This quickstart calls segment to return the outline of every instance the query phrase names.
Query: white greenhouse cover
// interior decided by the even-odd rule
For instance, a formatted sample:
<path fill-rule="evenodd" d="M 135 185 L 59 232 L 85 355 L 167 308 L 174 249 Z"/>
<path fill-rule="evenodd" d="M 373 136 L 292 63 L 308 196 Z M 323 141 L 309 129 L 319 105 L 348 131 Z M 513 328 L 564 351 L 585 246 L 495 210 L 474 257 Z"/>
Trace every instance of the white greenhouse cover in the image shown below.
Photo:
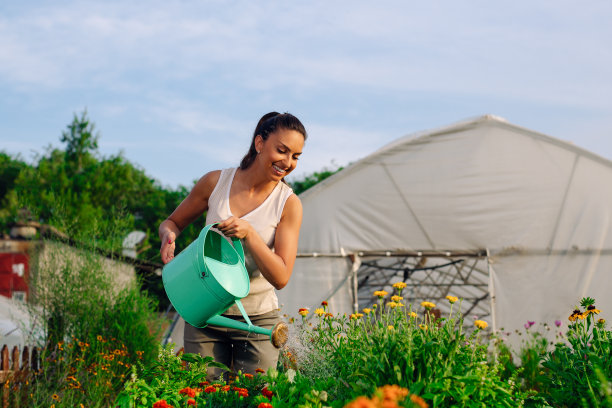
<path fill-rule="evenodd" d="M 596 307 L 612 318 L 612 218 L 612 162 L 568 143 L 509 123 L 502 118 L 488 115 L 439 129 L 403 137 L 353 164 L 300 195 L 304 211 L 297 261 L 290 282 L 278 295 L 284 313 L 295 315 L 299 307 L 319 307 L 321 300 L 328 300 L 332 313 L 354 312 L 354 283 L 351 278 L 362 259 L 372 259 L 372 252 L 410 253 L 417 251 L 431 251 L 451 254 L 463 251 L 485 253 L 483 288 L 486 298 L 486 309 L 477 309 L 493 329 L 520 330 L 527 320 L 553 325 L 556 319 L 568 324 L 567 318 L 583 295 L 596 298 Z M 447 293 L 465 295 L 470 288 L 451 287 Z M 353 269 L 352 254 L 359 255 Z"/>

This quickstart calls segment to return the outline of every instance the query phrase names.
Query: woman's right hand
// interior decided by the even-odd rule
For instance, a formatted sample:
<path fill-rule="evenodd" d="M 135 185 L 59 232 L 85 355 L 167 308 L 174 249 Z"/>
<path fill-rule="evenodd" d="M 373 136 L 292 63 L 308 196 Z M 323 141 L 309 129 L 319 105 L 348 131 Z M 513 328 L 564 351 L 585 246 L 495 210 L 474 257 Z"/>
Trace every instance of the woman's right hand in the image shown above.
<path fill-rule="evenodd" d="M 175 247 L 176 234 L 172 231 L 168 231 L 162 238 L 161 246 L 160 251 L 162 262 L 166 264 L 171 261 L 174 257 Z"/>

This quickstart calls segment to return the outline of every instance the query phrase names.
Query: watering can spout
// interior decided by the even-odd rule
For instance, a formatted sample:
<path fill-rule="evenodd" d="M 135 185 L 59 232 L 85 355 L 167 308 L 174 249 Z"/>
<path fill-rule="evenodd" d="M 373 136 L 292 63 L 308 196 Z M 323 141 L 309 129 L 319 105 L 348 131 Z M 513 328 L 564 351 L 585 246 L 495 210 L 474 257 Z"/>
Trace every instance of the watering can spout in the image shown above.
<path fill-rule="evenodd" d="M 267 329 L 243 322 L 239 321 L 223 316 L 217 315 L 208 319 L 207 323 L 212 325 L 235 329 L 269 336 L 272 343 L 276 348 L 280 348 L 288 341 L 288 326 L 283 322 L 279 322 L 271 329 Z"/>

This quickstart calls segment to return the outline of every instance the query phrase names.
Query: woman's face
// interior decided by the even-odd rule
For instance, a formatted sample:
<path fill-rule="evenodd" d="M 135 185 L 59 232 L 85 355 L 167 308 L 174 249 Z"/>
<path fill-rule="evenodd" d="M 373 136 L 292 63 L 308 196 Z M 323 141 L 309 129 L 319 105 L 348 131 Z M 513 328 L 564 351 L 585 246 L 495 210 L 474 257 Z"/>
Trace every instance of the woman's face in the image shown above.
<path fill-rule="evenodd" d="M 291 172 L 296 167 L 299 156 L 301 155 L 304 144 L 304 137 L 300 132 L 293 130 L 279 129 L 269 135 L 268 139 L 264 141 L 259 135 L 256 140 L 256 147 L 259 152 L 258 159 L 263 166 L 264 170 L 275 180 L 280 180 Z"/>

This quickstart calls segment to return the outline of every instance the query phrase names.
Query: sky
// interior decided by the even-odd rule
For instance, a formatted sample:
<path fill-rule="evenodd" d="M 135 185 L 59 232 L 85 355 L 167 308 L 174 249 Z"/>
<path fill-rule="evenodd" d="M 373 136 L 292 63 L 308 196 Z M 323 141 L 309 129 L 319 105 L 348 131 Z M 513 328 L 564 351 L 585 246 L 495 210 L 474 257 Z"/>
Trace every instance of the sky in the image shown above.
<path fill-rule="evenodd" d="M 290 112 L 300 118 L 309 134 L 301 159 L 290 180 L 321 170 L 344 166 L 405 135 L 488 114 L 499 115 L 510 122 L 577 145 L 612 160 L 612 2 L 606 1 L 404 1 L 195 1 L 179 0 L 115 1 L 57 1 L 0 2 L 0 150 L 32 163 L 48 146 L 61 147 L 60 136 L 75 115 L 86 111 L 99 132 L 99 153 L 105 157 L 121 154 L 165 187 L 189 186 L 208 171 L 237 165 L 248 149 L 257 120 L 268 111 Z"/>

